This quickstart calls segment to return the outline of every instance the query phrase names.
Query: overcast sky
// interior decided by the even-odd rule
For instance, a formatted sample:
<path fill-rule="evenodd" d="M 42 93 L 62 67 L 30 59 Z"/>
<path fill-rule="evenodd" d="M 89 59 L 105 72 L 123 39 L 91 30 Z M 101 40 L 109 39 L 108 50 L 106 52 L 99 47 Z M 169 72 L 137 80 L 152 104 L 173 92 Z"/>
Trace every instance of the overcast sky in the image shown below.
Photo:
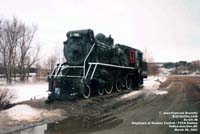
<path fill-rule="evenodd" d="M 7 18 L 15 16 L 27 24 L 38 24 L 37 39 L 41 46 L 41 57 L 54 51 L 55 46 L 63 47 L 63 41 L 66 40 L 66 32 L 70 30 L 92 28 L 96 34 L 101 32 L 107 35 L 111 34 L 115 41 L 115 43 L 121 43 L 142 50 L 147 49 L 154 57 L 155 61 L 160 62 L 185 60 L 190 61 L 200 59 L 200 0 L 0 0 L 0 16 Z"/>

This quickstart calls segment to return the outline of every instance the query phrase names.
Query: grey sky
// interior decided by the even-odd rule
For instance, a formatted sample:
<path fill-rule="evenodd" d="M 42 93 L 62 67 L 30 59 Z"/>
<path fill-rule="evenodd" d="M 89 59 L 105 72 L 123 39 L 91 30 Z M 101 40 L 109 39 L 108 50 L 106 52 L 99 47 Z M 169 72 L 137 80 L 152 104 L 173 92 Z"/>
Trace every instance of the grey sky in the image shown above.
<path fill-rule="evenodd" d="M 1 5 L 0 10 L 0 15 L 6 18 L 9 18 L 15 16 L 22 20 L 28 24 L 37 24 L 39 28 L 36 38 L 41 45 L 42 52 L 41 57 L 54 51 L 55 46 L 63 47 L 62 43 L 66 38 L 66 32 L 70 30 L 90 28 L 94 30 L 95 34 L 101 32 L 107 35 L 111 34 L 115 41 L 115 43 L 121 43 L 143 50 L 146 48 L 150 51 L 156 61 L 173 61 L 186 60 L 188 61 L 200 59 L 200 0 L 14 0 L 0 0 Z"/>

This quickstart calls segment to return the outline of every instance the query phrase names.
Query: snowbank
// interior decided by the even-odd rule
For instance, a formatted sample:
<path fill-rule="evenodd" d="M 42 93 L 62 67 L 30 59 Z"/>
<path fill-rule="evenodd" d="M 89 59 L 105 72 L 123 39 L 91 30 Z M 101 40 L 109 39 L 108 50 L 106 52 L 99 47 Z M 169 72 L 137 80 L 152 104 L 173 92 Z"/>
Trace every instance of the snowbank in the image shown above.
<path fill-rule="evenodd" d="M 166 91 L 158 90 L 159 87 L 162 82 L 163 84 L 164 80 L 165 82 L 167 78 L 164 76 L 150 76 L 152 77 L 148 77 L 146 80 L 145 78 L 143 92 L 147 95 L 163 95 L 168 93 L 168 91 Z"/>
<path fill-rule="evenodd" d="M 8 114 L 8 115 L 11 119 L 20 121 L 25 120 L 40 120 L 41 118 L 41 110 L 36 109 L 31 107 L 32 106 L 26 105 L 19 105 L 15 106 L 11 108 L 6 111 Z"/>
<path fill-rule="evenodd" d="M 167 78 L 164 76 L 151 76 L 146 79 L 144 79 L 144 85 L 143 83 L 144 89 L 158 89 L 158 88 L 162 82 L 163 84 L 164 80 L 165 82 Z"/>
<path fill-rule="evenodd" d="M 23 104 L 21 105 L 17 105 L 7 110 L 4 110 L 4 112 L 6 112 L 9 117 L 13 120 L 22 121 L 31 121 L 29 122 L 35 121 L 39 121 L 45 119 L 43 118 L 56 117 L 60 117 L 62 113 L 62 110 L 58 109 L 56 110 L 48 111 L 44 109 L 40 109 L 34 108 L 28 105 Z"/>

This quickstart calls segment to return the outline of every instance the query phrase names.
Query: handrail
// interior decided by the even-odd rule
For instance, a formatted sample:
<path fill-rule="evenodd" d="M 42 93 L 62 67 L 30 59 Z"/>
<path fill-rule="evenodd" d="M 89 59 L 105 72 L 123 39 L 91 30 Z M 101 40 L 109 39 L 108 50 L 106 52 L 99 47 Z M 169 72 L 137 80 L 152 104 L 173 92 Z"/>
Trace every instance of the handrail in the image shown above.
<path fill-rule="evenodd" d="M 67 75 L 66 76 L 62 75 L 53 75 L 51 76 L 62 77 L 67 77 L 78 78 L 82 78 L 82 76 Z"/>
<path fill-rule="evenodd" d="M 90 70 L 92 65 L 90 63 L 88 70 L 87 68 L 87 72 L 85 76 L 83 77 L 86 79 L 88 74 Z"/>
<path fill-rule="evenodd" d="M 90 62 L 87 64 L 96 65 L 100 65 L 114 67 L 118 68 L 131 69 L 136 69 L 133 67 L 120 66 L 111 64 L 101 63 L 94 62 Z"/>
<path fill-rule="evenodd" d="M 95 45 L 95 41 L 92 46 L 85 59 L 84 60 L 84 64 L 83 77 L 85 77 L 85 67 L 86 61 L 88 58 L 93 49 Z"/>
<path fill-rule="evenodd" d="M 84 68 L 84 66 L 64 66 L 64 68 Z"/>
<path fill-rule="evenodd" d="M 57 71 L 55 72 L 56 74 L 55 73 L 56 77 L 59 73 L 61 69 L 62 65 L 63 64 L 59 64 Z"/>
<path fill-rule="evenodd" d="M 106 48 L 109 48 L 107 47 L 111 48 L 113 46 L 109 45 L 108 45 L 102 42 L 98 41 L 96 41 L 97 44 L 101 44 L 99 46 Z"/>
<path fill-rule="evenodd" d="M 91 76 L 90 79 L 92 79 L 96 70 L 97 66 L 97 64 L 95 64 L 95 66 Z"/>

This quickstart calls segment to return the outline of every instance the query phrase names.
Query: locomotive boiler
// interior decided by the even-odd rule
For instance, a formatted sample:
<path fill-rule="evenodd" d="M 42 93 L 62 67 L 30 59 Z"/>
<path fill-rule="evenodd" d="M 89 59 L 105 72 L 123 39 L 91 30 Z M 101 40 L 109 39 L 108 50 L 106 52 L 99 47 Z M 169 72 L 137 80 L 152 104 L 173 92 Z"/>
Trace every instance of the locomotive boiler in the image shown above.
<path fill-rule="evenodd" d="M 146 62 L 143 61 L 143 54 L 140 50 L 133 48 L 120 44 L 114 44 L 114 40 L 111 36 L 107 37 L 103 34 L 97 34 L 95 37 L 93 30 L 89 29 L 84 30 L 69 31 L 66 35 L 67 35 L 67 39 L 64 43 L 64 54 L 66 61 L 65 63 L 58 64 L 53 71 L 48 77 L 49 89 L 50 94 L 49 95 L 48 100 L 62 99 L 66 99 L 70 97 L 78 95 L 86 99 L 95 94 L 101 96 L 104 94 L 109 94 L 113 92 L 120 92 L 123 90 L 130 90 L 138 86 L 143 84 L 143 78 L 146 77 Z"/>

